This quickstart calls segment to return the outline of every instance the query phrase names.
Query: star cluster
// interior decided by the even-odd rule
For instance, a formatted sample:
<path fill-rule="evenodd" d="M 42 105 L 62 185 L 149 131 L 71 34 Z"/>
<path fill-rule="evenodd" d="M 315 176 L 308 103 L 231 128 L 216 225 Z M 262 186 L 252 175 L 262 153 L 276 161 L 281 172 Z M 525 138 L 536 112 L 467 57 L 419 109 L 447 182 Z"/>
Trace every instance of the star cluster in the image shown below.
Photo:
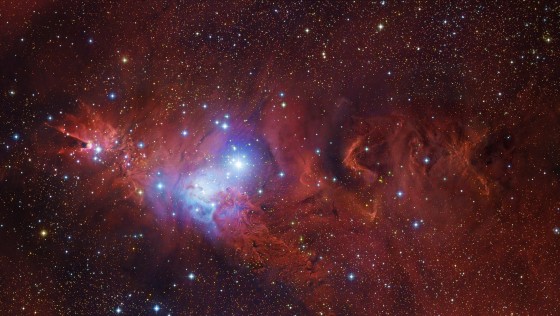
<path fill-rule="evenodd" d="M 39 1 L 14 1 L 0 5 L 0 120 L 0 231 L 1 243 L 0 313 L 14 315 L 252 315 L 509 314 L 553 315 L 560 313 L 560 127 L 559 7 L 549 2 L 496 1 L 492 2 L 303 1 L 287 2 L 247 1 Z"/>

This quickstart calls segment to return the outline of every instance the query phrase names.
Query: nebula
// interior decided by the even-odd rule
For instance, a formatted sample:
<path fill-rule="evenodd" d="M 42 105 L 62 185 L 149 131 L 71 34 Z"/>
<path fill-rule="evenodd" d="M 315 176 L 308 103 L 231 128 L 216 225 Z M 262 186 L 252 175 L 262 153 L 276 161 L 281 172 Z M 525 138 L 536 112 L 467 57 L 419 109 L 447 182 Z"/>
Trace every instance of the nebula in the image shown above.
<path fill-rule="evenodd" d="M 2 242 L 0 311 L 4 314 L 89 315 L 245 315 L 558 314 L 560 235 L 560 91 L 558 53 L 558 8 L 546 3 L 499 2 L 488 4 L 469 2 L 452 6 L 440 3 L 346 2 L 335 1 L 278 3 L 247 1 L 103 1 L 27 1 L 1 4 L 0 53 L 1 146 L 0 233 Z"/>

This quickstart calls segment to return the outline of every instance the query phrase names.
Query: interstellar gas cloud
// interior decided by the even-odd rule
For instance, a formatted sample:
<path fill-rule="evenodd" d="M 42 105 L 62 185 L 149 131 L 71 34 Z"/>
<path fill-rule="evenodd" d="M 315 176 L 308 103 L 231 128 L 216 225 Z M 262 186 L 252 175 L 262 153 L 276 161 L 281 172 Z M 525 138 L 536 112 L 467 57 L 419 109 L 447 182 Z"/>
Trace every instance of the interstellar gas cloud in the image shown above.
<path fill-rule="evenodd" d="M 9 0 L 0 2 L 0 163 L 0 310 L 2 315 L 444 315 L 556 315 L 560 313 L 560 62 L 560 7 L 552 2 L 470 1 L 460 3 L 376 1 L 143 1 Z"/>

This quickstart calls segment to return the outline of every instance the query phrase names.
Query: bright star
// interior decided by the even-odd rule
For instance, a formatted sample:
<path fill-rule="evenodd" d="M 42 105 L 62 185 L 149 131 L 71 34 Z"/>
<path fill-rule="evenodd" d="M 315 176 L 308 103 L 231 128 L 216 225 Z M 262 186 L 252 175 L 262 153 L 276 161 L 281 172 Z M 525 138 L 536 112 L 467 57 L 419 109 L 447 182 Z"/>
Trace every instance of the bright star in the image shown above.
<path fill-rule="evenodd" d="M 190 280 L 194 280 L 196 277 L 194 273 L 189 273 L 188 277 Z"/>
<path fill-rule="evenodd" d="M 156 313 L 161 309 L 159 305 L 156 304 L 153 308 L 153 309 Z"/>
<path fill-rule="evenodd" d="M 239 169 L 243 168 L 243 162 L 239 160 L 237 160 L 234 164 L 237 169 Z"/>

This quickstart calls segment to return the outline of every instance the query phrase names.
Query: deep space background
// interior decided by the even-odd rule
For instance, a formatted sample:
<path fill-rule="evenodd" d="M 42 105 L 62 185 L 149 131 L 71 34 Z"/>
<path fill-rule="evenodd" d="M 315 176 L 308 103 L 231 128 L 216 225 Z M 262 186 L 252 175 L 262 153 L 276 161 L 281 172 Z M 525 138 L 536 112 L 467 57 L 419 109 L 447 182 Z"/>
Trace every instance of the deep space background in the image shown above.
<path fill-rule="evenodd" d="M 0 0 L 0 313 L 7 315 L 560 315 L 560 3 L 552 1 L 155 1 Z"/>

